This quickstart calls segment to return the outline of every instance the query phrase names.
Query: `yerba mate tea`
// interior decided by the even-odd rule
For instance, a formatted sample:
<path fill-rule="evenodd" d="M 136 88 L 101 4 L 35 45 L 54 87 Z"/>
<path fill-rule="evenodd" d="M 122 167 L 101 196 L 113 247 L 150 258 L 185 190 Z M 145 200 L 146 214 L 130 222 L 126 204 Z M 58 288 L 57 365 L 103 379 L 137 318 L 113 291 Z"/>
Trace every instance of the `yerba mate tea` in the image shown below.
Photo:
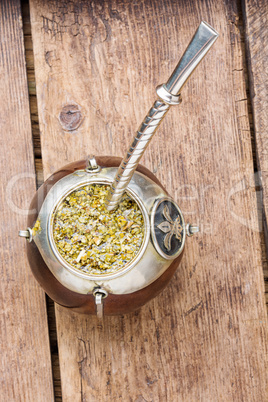
<path fill-rule="evenodd" d="M 112 211 L 108 211 L 105 205 L 105 201 L 108 195 L 109 185 L 93 184 L 78 189 L 69 194 L 60 204 L 54 214 L 53 229 L 53 238 L 58 251 L 63 259 L 73 267 L 85 273 L 92 274 L 102 274 L 116 272 L 132 261 L 138 253 L 141 247 L 144 237 L 144 222 L 142 213 L 137 203 L 129 196 L 125 193 L 116 209 Z"/>
<path fill-rule="evenodd" d="M 101 318 L 105 315 L 124 314 L 139 308 L 154 297 L 167 285 L 180 263 L 184 249 L 186 237 L 198 232 L 198 227 L 185 222 L 183 215 L 179 207 L 152 172 L 139 164 L 140 159 L 170 107 L 181 103 L 181 90 L 192 73 L 214 43 L 218 36 L 217 32 L 203 21 L 168 81 L 156 89 L 158 97 L 144 119 L 123 159 L 112 156 L 89 156 L 84 160 L 71 163 L 53 174 L 39 189 L 33 198 L 28 219 L 28 229 L 20 231 L 19 235 L 28 239 L 27 249 L 28 257 L 33 274 L 49 296 L 57 303 L 76 312 L 94 314 Z"/>

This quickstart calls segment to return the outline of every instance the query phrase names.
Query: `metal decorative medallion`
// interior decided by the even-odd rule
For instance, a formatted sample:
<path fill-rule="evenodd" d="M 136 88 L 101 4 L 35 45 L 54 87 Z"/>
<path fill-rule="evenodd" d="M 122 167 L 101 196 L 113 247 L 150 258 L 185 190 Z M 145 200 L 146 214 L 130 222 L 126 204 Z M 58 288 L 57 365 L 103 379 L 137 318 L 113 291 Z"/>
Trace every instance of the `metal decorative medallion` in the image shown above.
<path fill-rule="evenodd" d="M 152 238 L 154 246 L 159 254 L 166 259 L 174 259 L 181 253 L 184 246 L 186 233 L 185 229 L 185 225 L 182 213 L 176 203 L 171 199 L 166 197 L 158 200 L 155 202 L 151 215 L 151 220 Z"/>

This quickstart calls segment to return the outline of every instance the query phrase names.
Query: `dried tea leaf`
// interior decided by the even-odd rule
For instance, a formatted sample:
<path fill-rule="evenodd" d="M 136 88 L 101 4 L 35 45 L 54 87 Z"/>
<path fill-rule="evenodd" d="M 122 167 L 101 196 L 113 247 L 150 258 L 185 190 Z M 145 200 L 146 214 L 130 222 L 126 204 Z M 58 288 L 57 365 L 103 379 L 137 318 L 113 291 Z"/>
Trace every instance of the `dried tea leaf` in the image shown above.
<path fill-rule="evenodd" d="M 100 184 L 92 184 L 80 188 L 74 191 L 65 198 L 54 213 L 53 231 L 54 241 L 59 252 L 64 259 L 75 268 L 90 274 L 98 274 L 102 273 L 115 272 L 123 267 L 127 264 L 137 255 L 143 242 L 144 234 L 144 222 L 141 210 L 135 201 L 125 193 L 117 209 L 113 211 L 107 211 L 105 207 L 105 200 L 108 194 L 109 186 Z"/>

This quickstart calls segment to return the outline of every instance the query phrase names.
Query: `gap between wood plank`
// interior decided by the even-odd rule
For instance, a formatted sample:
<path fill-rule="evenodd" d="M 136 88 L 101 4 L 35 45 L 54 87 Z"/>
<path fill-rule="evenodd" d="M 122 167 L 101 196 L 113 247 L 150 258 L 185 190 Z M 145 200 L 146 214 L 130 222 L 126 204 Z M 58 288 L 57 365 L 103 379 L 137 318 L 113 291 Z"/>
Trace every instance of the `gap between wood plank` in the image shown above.
<path fill-rule="evenodd" d="M 267 100 L 265 88 L 267 77 L 267 69 L 262 71 L 263 61 L 267 59 L 267 44 L 261 42 L 267 33 L 267 21 L 268 9 L 267 2 L 260 0 L 256 2 L 249 0 L 241 0 L 241 7 L 243 18 L 243 26 L 245 39 L 244 43 L 246 55 L 247 67 L 248 98 L 250 101 L 250 127 L 252 131 L 253 139 L 252 147 L 255 154 L 254 169 L 262 176 L 266 168 L 265 163 L 265 147 L 267 143 L 265 139 L 267 136 L 267 118 L 263 114 L 265 108 Z M 262 182 L 258 183 L 260 188 L 260 212 L 262 216 L 263 225 L 264 229 L 261 233 L 262 256 L 265 285 L 266 299 L 266 303 L 268 308 L 268 231 L 265 216 L 267 205 L 265 205 L 265 200 L 267 196 L 267 180 L 264 179 Z M 259 39 L 255 42 L 254 34 Z M 256 138 L 256 133 L 259 128 L 258 138 Z M 255 81 L 258 81 L 257 86 Z"/>
<path fill-rule="evenodd" d="M 1 84 L 1 185 L 1 244 L 0 248 L 1 258 L 1 363 L 1 401 L 53 401 L 53 390 L 45 295 L 34 279 L 28 263 L 26 251 L 26 240 L 18 237 L 18 231 L 25 228 L 27 220 L 27 211 L 30 201 L 36 190 L 34 178 L 34 163 L 28 93 L 25 60 L 25 49 L 23 37 L 21 5 L 19 0 L 10 1 L 5 0 L 0 3 L 1 60 L 0 64 Z"/>
<path fill-rule="evenodd" d="M 33 50 L 31 33 L 31 29 L 29 11 L 29 2 L 26 0 L 22 0 L 22 6 L 23 28 L 25 49 L 27 73 L 28 86 L 30 102 L 30 109 L 32 130 L 35 162 L 36 177 L 37 189 L 43 184 L 44 180 L 41 153 L 41 147 L 39 125 L 38 118 L 36 92 Z M 55 311 L 55 306 L 53 301 L 46 295 L 47 314 L 51 355 L 54 392 L 55 402 L 59 402 L 62 400 L 61 393 L 61 384 L 59 362 L 58 348 L 56 328 Z"/>

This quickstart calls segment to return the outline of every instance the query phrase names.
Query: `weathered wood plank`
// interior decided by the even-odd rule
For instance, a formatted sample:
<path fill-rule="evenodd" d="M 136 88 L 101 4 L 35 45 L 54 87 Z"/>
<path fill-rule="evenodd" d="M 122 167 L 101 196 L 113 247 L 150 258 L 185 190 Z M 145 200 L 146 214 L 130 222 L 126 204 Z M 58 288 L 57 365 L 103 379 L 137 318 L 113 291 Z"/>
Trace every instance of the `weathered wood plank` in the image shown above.
<path fill-rule="evenodd" d="M 249 77 L 250 94 L 253 112 L 253 118 L 256 147 L 258 169 L 261 180 L 262 192 L 261 203 L 263 218 L 263 227 L 266 239 L 266 253 L 268 249 L 268 235 L 267 228 L 268 206 L 268 111 L 268 54 L 268 45 L 267 41 L 268 29 L 268 3 L 264 0 L 242 0 L 246 36 L 247 54 L 248 63 L 250 72 Z M 268 281 L 267 267 L 264 273 L 266 281 Z"/>
<path fill-rule="evenodd" d="M 104 1 L 80 2 L 30 0 L 30 4 L 34 50 L 42 150 L 45 177 L 64 164 L 82 158 L 88 153 L 122 155 L 134 132 L 155 97 L 154 88 L 168 77 L 201 19 L 208 20 L 220 33 L 220 39 L 184 91 L 184 99 L 181 107 L 171 111 L 158 134 L 158 138 L 149 147 L 143 163 L 153 170 L 181 205 L 187 219 L 197 221 L 202 230 L 198 237 L 188 241 L 183 263 L 168 289 L 137 313 L 128 316 L 107 318 L 100 329 L 94 317 L 79 316 L 57 306 L 57 323 L 64 401 L 157 400 L 222 400 L 265 401 L 265 353 L 266 319 L 260 245 L 253 179 L 252 154 L 249 128 L 238 10 L 235 2 L 202 3 L 195 1 L 180 4 L 176 1 L 158 2 Z M 65 105 L 78 105 L 82 116 L 81 125 L 74 131 L 67 131 L 59 120 L 60 112 Z"/>
<path fill-rule="evenodd" d="M 20 1 L 4 1 L 0 2 L 0 35 L 1 39 L 0 66 L 1 85 L 0 90 L 0 101 L 1 129 L 0 133 L 1 149 L 0 169 L 1 173 L 1 238 L 0 242 L 1 264 L 1 280 L 0 284 L 1 300 L 1 397 L 1 401 L 53 401 L 53 390 L 45 297 L 44 293 L 33 278 L 28 265 L 25 249 L 25 240 L 18 238 L 18 230 L 25 228 L 27 220 L 27 208 L 36 189 L 35 182 L 34 163 L 26 72 Z"/>

